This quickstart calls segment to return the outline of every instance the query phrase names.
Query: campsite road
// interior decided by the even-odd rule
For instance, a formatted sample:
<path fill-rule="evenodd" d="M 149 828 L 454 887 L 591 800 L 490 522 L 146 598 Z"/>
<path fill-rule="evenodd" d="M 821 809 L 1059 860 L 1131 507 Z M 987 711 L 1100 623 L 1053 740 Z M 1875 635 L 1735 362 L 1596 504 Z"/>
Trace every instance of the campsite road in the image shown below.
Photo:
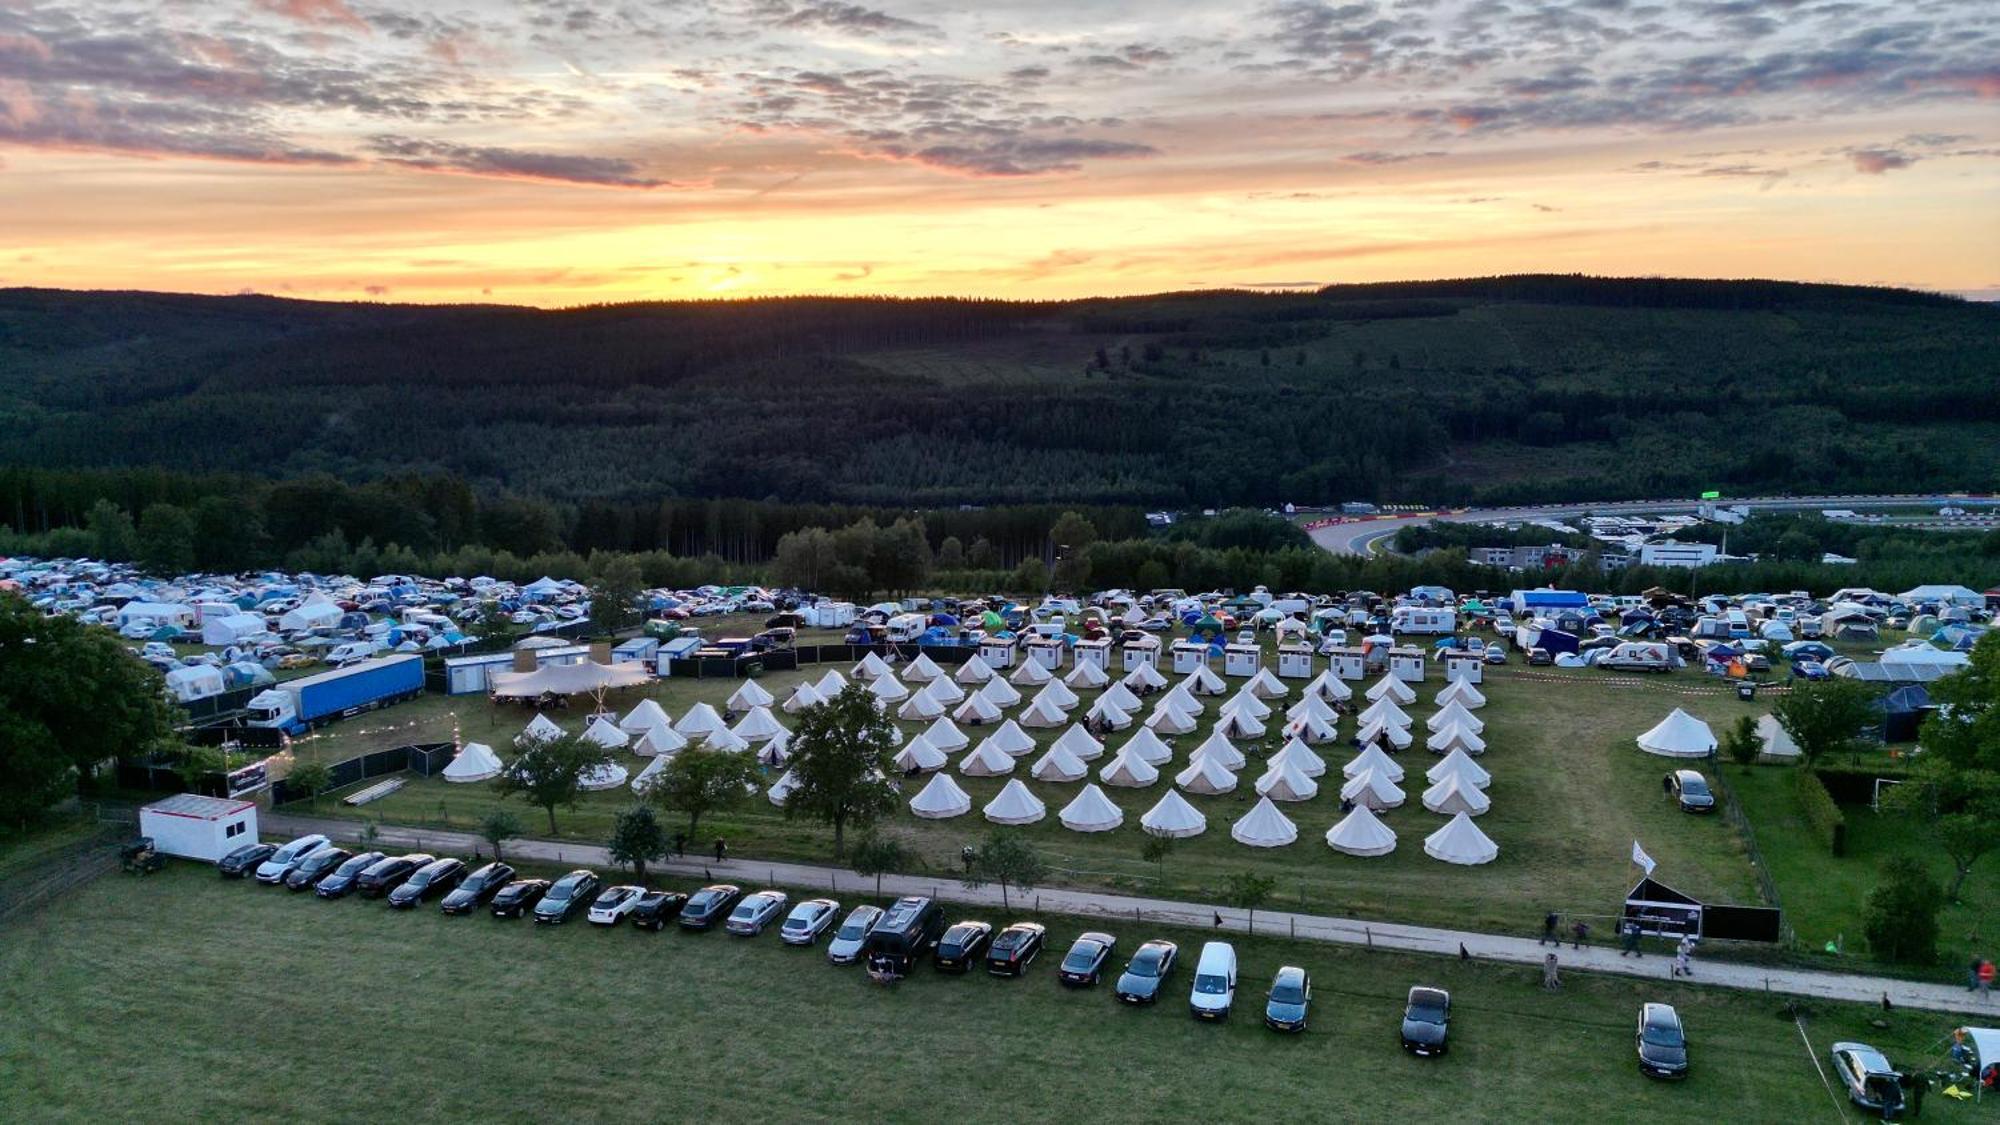
<path fill-rule="evenodd" d="M 1877 1003 L 1885 996 L 1898 1006 L 1941 1012 L 1990 1014 L 2000 1009 L 2000 1002 L 1979 999 L 1959 986 L 1697 959 L 1693 983 L 1846 1002 Z M 1479 959 L 1540 966 L 1549 948 L 1527 938 L 1263 910 L 1255 915 L 1257 933 L 1288 933 L 1299 939 L 1453 956 L 1462 950 Z M 1047 888 L 1033 895 L 1037 911 L 1208 928 L 1220 917 L 1222 930 L 1249 930 L 1243 911 L 1211 905 Z M 875 882 L 849 870 L 747 859 L 713 860 L 696 856 L 653 865 L 654 869 L 680 876 L 736 880 L 744 884 L 769 883 L 800 888 L 827 886 L 834 894 L 873 892 Z M 885 875 L 880 881 L 882 895 L 927 895 L 942 901 L 1001 907 L 1003 894 L 995 887 L 967 888 L 954 878 Z M 1559 949 L 1562 969 L 1666 978 L 1672 957 L 1622 958 L 1608 945 Z M 506 841 L 505 852 L 509 859 L 615 868 L 604 847 L 523 839 Z M 382 825 L 375 844 L 446 849 L 467 855 L 477 854 L 484 842 L 471 834 Z M 264 833 L 288 837 L 318 831 L 336 839 L 357 839 L 361 822 L 273 814 L 263 817 Z"/>

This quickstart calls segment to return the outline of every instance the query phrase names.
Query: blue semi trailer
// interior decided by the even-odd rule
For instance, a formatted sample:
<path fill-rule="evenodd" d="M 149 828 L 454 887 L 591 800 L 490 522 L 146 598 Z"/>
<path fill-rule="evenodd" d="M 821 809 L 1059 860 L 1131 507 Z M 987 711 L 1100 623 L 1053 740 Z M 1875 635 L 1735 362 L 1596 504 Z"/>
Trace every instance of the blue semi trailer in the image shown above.
<path fill-rule="evenodd" d="M 415 653 L 374 658 L 350 666 L 282 683 L 260 693 L 249 702 L 247 727 L 277 729 L 296 736 L 325 723 L 419 695 L 424 687 L 423 658 Z"/>

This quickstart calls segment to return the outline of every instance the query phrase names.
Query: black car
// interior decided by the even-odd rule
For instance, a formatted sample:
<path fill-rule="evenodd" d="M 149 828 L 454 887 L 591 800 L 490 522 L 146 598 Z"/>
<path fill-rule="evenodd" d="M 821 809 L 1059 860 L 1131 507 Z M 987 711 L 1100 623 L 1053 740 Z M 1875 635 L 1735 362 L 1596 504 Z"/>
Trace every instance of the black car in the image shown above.
<path fill-rule="evenodd" d="M 1414 1054 L 1427 1057 L 1444 1055 L 1447 1049 L 1448 1023 L 1450 1015 L 1450 998 L 1447 991 L 1418 985 L 1410 989 L 1401 1028 L 1402 1047 Z"/>
<path fill-rule="evenodd" d="M 448 915 L 469 915 L 482 904 L 495 897 L 499 891 L 514 879 L 515 869 L 510 865 L 497 861 L 483 865 L 470 873 L 439 902 L 441 912 Z"/>
<path fill-rule="evenodd" d="M 1689 1064 L 1687 1043 L 1680 1017 L 1671 1005 L 1659 1003 L 1646 1003 L 1641 1006 L 1635 1038 L 1635 1044 L 1641 1073 L 1650 1077 L 1666 1079 L 1681 1079 L 1687 1076 Z"/>
<path fill-rule="evenodd" d="M 412 853 L 408 855 L 386 858 L 363 871 L 356 884 L 356 889 L 362 898 L 382 898 L 413 876 L 419 869 L 435 861 L 436 857 L 423 853 Z"/>
<path fill-rule="evenodd" d="M 630 912 L 629 917 L 633 926 L 655 932 L 661 931 L 668 922 L 677 918 L 689 901 L 688 894 L 659 890 L 647 890 L 639 899 Z"/>
<path fill-rule="evenodd" d="M 1017 922 L 1004 929 L 990 944 L 986 960 L 986 967 L 989 974 L 1001 976 L 1019 976 L 1025 973 L 1029 966 L 1042 949 L 1046 939 L 1046 927 L 1038 923 L 1028 922 Z"/>
<path fill-rule="evenodd" d="M 1119 1001 L 1136 1004 L 1153 1003 L 1177 962 L 1178 947 L 1174 942 L 1154 939 L 1140 946 L 1115 985 L 1114 995 Z"/>
<path fill-rule="evenodd" d="M 317 881 L 313 888 L 315 895 L 324 899 L 338 899 L 355 890 L 361 874 L 386 858 L 385 852 L 371 851 L 354 855 Z"/>
<path fill-rule="evenodd" d="M 1058 967 L 1058 979 L 1064 986 L 1089 987 L 1097 984 L 1116 945 L 1116 937 L 1102 932 L 1085 932 L 1076 939 Z"/>
<path fill-rule="evenodd" d="M 978 962 L 992 938 L 994 928 L 990 923 L 976 920 L 965 920 L 954 924 L 944 932 L 934 951 L 933 958 L 934 965 L 940 972 L 964 973 Z"/>
<path fill-rule="evenodd" d="M 490 908 L 493 918 L 519 918 L 536 906 L 551 886 L 551 880 L 539 878 L 515 880 L 504 885 L 493 897 Z"/>
<path fill-rule="evenodd" d="M 693 894 L 683 906 L 677 917 L 677 922 L 683 929 L 700 931 L 713 928 L 728 916 L 743 893 L 740 887 L 728 884 L 716 884 L 701 889 Z"/>
<path fill-rule="evenodd" d="M 576 869 L 564 875 L 553 884 L 535 905 L 532 916 L 536 923 L 559 924 L 565 922 L 576 912 L 587 909 L 594 900 L 601 886 L 601 880 L 595 873 L 585 869 Z"/>
<path fill-rule="evenodd" d="M 226 879 L 244 879 L 277 851 L 277 845 L 266 843 L 251 843 L 236 848 L 217 861 L 216 867 L 220 876 Z"/>
<path fill-rule="evenodd" d="M 442 858 L 423 866 L 388 894 L 388 905 L 393 908 L 406 909 L 447 893 L 459 885 L 465 877 L 467 868 L 463 861 L 455 858 Z"/>
<path fill-rule="evenodd" d="M 348 850 L 330 845 L 315 850 L 285 876 L 284 884 L 289 891 L 298 892 L 310 888 L 337 868 L 353 855 Z"/>
<path fill-rule="evenodd" d="M 1666 776 L 1664 788 L 1682 811 L 1690 813 L 1706 813 L 1714 811 L 1716 800 L 1704 776 L 1696 770 L 1682 769 L 1674 771 Z"/>

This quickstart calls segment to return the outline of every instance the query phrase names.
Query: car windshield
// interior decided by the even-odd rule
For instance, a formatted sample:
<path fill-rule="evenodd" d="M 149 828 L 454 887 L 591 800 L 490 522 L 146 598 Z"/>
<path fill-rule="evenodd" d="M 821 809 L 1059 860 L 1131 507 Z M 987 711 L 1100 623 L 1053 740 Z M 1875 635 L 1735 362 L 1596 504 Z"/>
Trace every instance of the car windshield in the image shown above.
<path fill-rule="evenodd" d="M 1406 1014 L 1407 1018 L 1417 1022 L 1436 1024 L 1444 1023 L 1444 1009 L 1440 1006 L 1435 1006 L 1423 1000 L 1418 1000 L 1411 1003 Z"/>
<path fill-rule="evenodd" d="M 1218 974 L 1201 974 L 1196 977 L 1194 988 L 1195 992 L 1203 994 L 1218 995 L 1225 993 L 1228 987 L 1227 978 Z"/>
<path fill-rule="evenodd" d="M 733 912 L 731 917 L 737 919 L 747 919 L 753 917 L 762 907 L 762 901 L 752 899 L 741 903 Z"/>
<path fill-rule="evenodd" d="M 484 890 L 492 876 L 484 874 L 475 874 L 465 880 L 461 885 L 461 890 L 476 892 Z"/>
<path fill-rule="evenodd" d="M 993 941 L 993 948 L 997 951 L 1010 951 L 1024 944 L 1028 938 L 1025 933 L 1017 931 L 1008 931 L 1003 933 Z"/>
<path fill-rule="evenodd" d="M 1158 950 L 1144 949 L 1135 956 L 1127 969 L 1132 975 L 1143 977 L 1154 977 L 1158 975 L 1162 955 Z"/>
<path fill-rule="evenodd" d="M 556 902 L 565 901 L 574 894 L 577 888 L 577 884 L 565 878 L 553 885 L 545 895 L 545 899 Z"/>
<path fill-rule="evenodd" d="M 335 875 L 350 876 L 379 861 L 379 857 L 363 855 L 349 860 L 341 864 L 336 870 Z"/>
<path fill-rule="evenodd" d="M 843 924 L 837 934 L 837 938 L 845 940 L 858 940 L 867 934 L 869 919 L 849 919 Z"/>
<path fill-rule="evenodd" d="M 1065 959 L 1063 967 L 1078 969 L 1086 968 L 1095 961 L 1101 948 L 1096 942 L 1084 942 L 1074 946 Z"/>
<path fill-rule="evenodd" d="M 419 889 L 429 884 L 435 877 L 437 872 L 428 868 L 415 872 L 408 882 L 410 887 Z"/>
<path fill-rule="evenodd" d="M 1302 982 L 1293 978 L 1284 978 L 1275 983 L 1270 996 L 1271 1001 L 1286 1004 L 1301 1004 L 1305 1002 L 1305 992 Z"/>
<path fill-rule="evenodd" d="M 1689 776 L 1682 780 L 1682 790 L 1684 795 L 1692 797 L 1707 796 L 1708 790 L 1705 780 L 1698 776 Z"/>
<path fill-rule="evenodd" d="M 712 907 L 716 903 L 722 898 L 722 892 L 704 890 L 696 893 L 691 899 L 688 906 L 698 911 Z"/>
<path fill-rule="evenodd" d="M 1648 1023 L 1644 1029 L 1641 1040 L 1648 1045 L 1665 1048 L 1678 1048 L 1683 1046 L 1683 1038 L 1678 1028 L 1668 1023 Z"/>

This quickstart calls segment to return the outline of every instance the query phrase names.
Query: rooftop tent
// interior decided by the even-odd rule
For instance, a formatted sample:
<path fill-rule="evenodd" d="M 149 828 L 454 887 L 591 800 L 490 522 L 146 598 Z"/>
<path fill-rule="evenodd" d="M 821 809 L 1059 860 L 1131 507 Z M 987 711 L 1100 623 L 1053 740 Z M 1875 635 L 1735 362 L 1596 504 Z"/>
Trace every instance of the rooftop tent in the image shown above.
<path fill-rule="evenodd" d="M 767 797 L 772 804 L 780 807 L 784 806 L 790 794 L 797 785 L 796 775 L 788 769 L 767 791 Z"/>
<path fill-rule="evenodd" d="M 1038 695 L 1031 705 L 1025 710 L 1020 721 L 1025 726 L 1043 729 L 1058 727 L 1069 722 L 1067 714 L 1060 708 L 1043 695 Z"/>
<path fill-rule="evenodd" d="M 811 707 L 826 703 L 826 698 L 813 683 L 801 683 L 790 695 L 782 706 L 783 710 L 794 715 Z"/>
<path fill-rule="evenodd" d="M 1101 726 L 1114 730 L 1122 730 L 1132 725 L 1133 719 L 1128 711 L 1107 698 L 1101 697 L 1086 711 L 1086 717 Z"/>
<path fill-rule="evenodd" d="M 1145 787 L 1154 784 L 1158 778 L 1158 772 L 1155 767 L 1136 755 L 1131 755 L 1121 751 L 1113 760 L 1100 770 L 1099 777 L 1105 784 L 1123 787 Z"/>
<path fill-rule="evenodd" d="M 1475 710 L 1484 706 L 1486 702 L 1484 695 L 1469 680 L 1452 680 L 1435 696 L 1435 702 L 1439 707 L 1456 702 L 1466 710 Z"/>
<path fill-rule="evenodd" d="M 1010 682 L 1018 686 L 1038 686 L 1050 682 L 1053 678 L 1053 673 L 1037 659 L 1027 659 L 1009 677 Z"/>
<path fill-rule="evenodd" d="M 1129 714 L 1137 711 L 1142 705 L 1139 697 L 1121 681 L 1110 685 L 1099 698 L 1101 702 L 1108 702 Z"/>
<path fill-rule="evenodd" d="M 1424 846 L 1426 854 L 1444 862 L 1463 865 L 1475 865 L 1490 862 L 1498 856 L 1498 848 L 1464 812 L 1454 814 L 1451 821 L 1427 837 Z"/>
<path fill-rule="evenodd" d="M 1144 725 L 1158 733 L 1173 735 L 1191 733 L 1195 728 L 1194 718 L 1174 705 L 1168 700 L 1164 699 L 1156 705 Z"/>
<path fill-rule="evenodd" d="M 1287 742 L 1281 750 L 1269 760 L 1269 767 L 1286 766 L 1297 769 L 1306 776 L 1316 778 L 1323 775 L 1327 768 L 1324 760 L 1302 741 L 1296 738 Z"/>
<path fill-rule="evenodd" d="M 960 816 L 970 812 L 972 805 L 970 797 L 948 773 L 937 773 L 909 804 L 913 815 L 927 819 L 942 819 Z"/>
<path fill-rule="evenodd" d="M 1140 664 L 1125 675 L 1119 682 L 1134 693 L 1147 689 L 1158 689 L 1166 686 L 1167 682 L 1166 678 L 1153 664 Z"/>
<path fill-rule="evenodd" d="M 671 718 L 656 700 L 649 698 L 639 701 L 618 723 L 619 728 L 632 735 L 639 735 L 654 727 L 671 727 Z"/>
<path fill-rule="evenodd" d="M 1177 685 L 1162 696 L 1162 703 L 1170 703 L 1177 709 L 1190 716 L 1198 716 L 1206 712 L 1206 705 L 1197 698 L 1184 683 Z"/>
<path fill-rule="evenodd" d="M 605 716 L 599 715 L 589 724 L 582 734 L 583 739 L 606 749 L 621 749 L 629 744 L 630 736 L 619 728 Z"/>
<path fill-rule="evenodd" d="M 1635 740 L 1642 751 L 1662 756 L 1682 758 L 1696 758 L 1708 756 L 1716 749 L 1716 740 L 1708 725 L 1676 707 L 1666 718 Z"/>
<path fill-rule="evenodd" d="M 974 654 L 962 664 L 952 678 L 958 684 L 971 686 L 983 684 L 994 677 L 993 669 L 979 655 Z"/>
<path fill-rule="evenodd" d="M 1234 746 L 1220 730 L 1216 730 L 1196 749 L 1191 757 L 1210 756 L 1218 759 L 1225 768 L 1233 770 L 1242 768 L 1246 761 L 1244 754 Z"/>
<path fill-rule="evenodd" d="M 268 631 L 266 619 L 260 615 L 244 613 L 209 618 L 201 623 L 201 642 L 206 645 L 221 646 L 235 644 Z M 335 608 L 336 615 L 340 612 Z"/>
<path fill-rule="evenodd" d="M 559 726 L 542 714 L 538 712 L 515 739 L 517 746 L 532 741 L 551 741 L 565 737 L 565 733 Z"/>
<path fill-rule="evenodd" d="M 1385 698 L 1363 709 L 1357 717 L 1359 723 L 1366 725 L 1378 722 L 1396 727 L 1407 728 L 1411 725 L 1411 717 L 1391 700 Z"/>
<path fill-rule="evenodd" d="M 1370 770 L 1380 772 L 1391 782 L 1401 782 L 1404 776 L 1404 768 L 1382 751 L 1379 745 L 1371 743 L 1354 758 L 1342 766 L 1343 778 L 1352 778 Z"/>
<path fill-rule="evenodd" d="M 1297 826 L 1277 808 L 1268 797 L 1264 797 L 1246 814 L 1231 826 L 1231 836 L 1238 842 L 1251 847 L 1277 847 L 1292 844 L 1297 838 Z"/>
<path fill-rule="evenodd" d="M 946 677 L 938 677 L 928 682 L 917 694 L 926 695 L 944 707 L 951 707 L 963 701 L 968 693 L 963 687 Z"/>
<path fill-rule="evenodd" d="M 898 709 L 897 714 L 898 719 L 912 721 L 928 721 L 936 718 L 944 713 L 945 707 L 927 689 L 913 693 Z"/>
<path fill-rule="evenodd" d="M 1265 699 L 1276 699 L 1283 698 L 1289 694 L 1289 688 L 1267 668 L 1262 668 L 1252 679 L 1247 682 L 1243 690 Z"/>
<path fill-rule="evenodd" d="M 1329 669 L 1322 672 L 1307 685 L 1307 693 L 1325 700 L 1330 703 L 1345 701 L 1352 698 L 1352 689 Z"/>
<path fill-rule="evenodd" d="M 491 694 L 498 698 L 535 699 L 546 695 L 569 696 L 600 693 L 609 690 L 643 685 L 653 678 L 643 665 L 632 663 L 606 665 L 588 661 L 573 664 L 546 664 L 531 672 L 519 673 L 491 672 L 488 676 Z"/>
<path fill-rule="evenodd" d="M 758 707 L 768 707 L 776 703 L 773 694 L 755 681 L 746 678 L 726 702 L 730 710 L 743 711 Z"/>
<path fill-rule="evenodd" d="M 1186 838 L 1201 834 L 1206 829 L 1206 817 L 1175 790 L 1170 789 L 1141 819 L 1141 827 L 1149 834 L 1169 838 Z"/>
<path fill-rule="evenodd" d="M 933 722 L 923 733 L 923 737 L 938 749 L 947 753 L 957 752 L 969 745 L 969 738 L 960 731 L 949 717 L 941 717 Z"/>
<path fill-rule="evenodd" d="M 1397 841 L 1394 831 L 1386 825 L 1366 805 L 1359 805 L 1325 834 L 1326 843 L 1335 850 L 1358 857 L 1374 857 L 1388 854 L 1395 849 Z"/>
<path fill-rule="evenodd" d="M 626 784 L 630 776 L 629 770 L 623 765 L 613 762 L 608 762 L 590 768 L 579 777 L 578 785 L 581 790 L 589 792 L 609 790 Z"/>
<path fill-rule="evenodd" d="M 1274 763 L 1255 784 L 1254 788 L 1261 795 L 1276 801 L 1304 801 L 1312 799 L 1318 792 L 1318 784 L 1295 768 Z"/>
<path fill-rule="evenodd" d="M 914 771 L 929 772 L 943 768 L 949 760 L 944 752 L 933 746 L 925 735 L 919 734 L 898 751 L 893 760 L 894 768 L 904 772 Z"/>
<path fill-rule="evenodd" d="M 671 761 L 671 757 L 663 755 L 654 757 L 629 783 L 631 789 L 637 794 L 644 795 L 656 782 Z"/>
<path fill-rule="evenodd" d="M 1491 808 L 1491 800 L 1482 789 L 1465 781 L 1454 773 L 1431 785 L 1423 794 L 1422 801 L 1425 807 L 1433 812 L 1448 815 L 1463 813 L 1472 816 L 1479 816 Z"/>
<path fill-rule="evenodd" d="M 919 653 L 916 659 L 908 664 L 902 675 L 903 680 L 912 683 L 927 683 L 940 678 L 945 678 L 945 673 L 927 654 Z"/>
<path fill-rule="evenodd" d="M 850 674 L 854 679 L 871 681 L 880 677 L 892 675 L 893 671 L 888 664 L 878 653 L 870 651 L 850 669 Z"/>
<path fill-rule="evenodd" d="M 1401 788 L 1380 771 L 1368 769 L 1344 781 L 1340 793 L 1342 800 L 1370 807 L 1378 811 L 1400 807 L 1407 797 Z"/>
<path fill-rule="evenodd" d="M 1396 704 L 1413 704 L 1416 699 L 1415 692 L 1404 682 L 1390 675 L 1386 674 L 1367 690 L 1366 696 L 1372 703 L 1380 703 L 1386 699 Z"/>
<path fill-rule="evenodd" d="M 868 690 L 878 700 L 885 703 L 898 702 L 909 697 L 911 691 L 892 674 L 882 674 L 869 681 Z"/>
<path fill-rule="evenodd" d="M 1006 680 L 996 677 L 990 680 L 973 694 L 983 697 L 997 708 L 1007 708 L 1019 704 L 1023 698 L 1020 692 Z"/>
<path fill-rule="evenodd" d="M 1427 736 L 1426 747 L 1433 753 L 1444 754 L 1459 752 L 1470 755 L 1480 755 L 1486 751 L 1486 745 L 1481 736 L 1461 724 L 1454 723 Z"/>
<path fill-rule="evenodd" d="M 1769 759 L 1784 760 L 1797 759 L 1801 754 L 1800 748 L 1772 713 L 1758 717 L 1756 730 L 1762 745 L 1762 756 Z"/>
<path fill-rule="evenodd" d="M 1284 725 L 1283 732 L 1288 739 L 1301 739 L 1310 744 L 1321 744 L 1335 740 L 1337 736 L 1336 728 L 1331 720 L 1324 720 L 1315 715 L 1307 714 L 1291 720 Z"/>
<path fill-rule="evenodd" d="M 973 693 L 959 707 L 954 710 L 951 717 L 957 721 L 972 724 L 978 724 L 998 722 L 1001 718 L 1001 713 L 998 707 L 983 694 Z"/>
<path fill-rule="evenodd" d="M 1122 824 L 1124 814 L 1103 792 L 1096 784 L 1089 784 L 1060 812 L 1059 819 L 1065 827 L 1077 832 L 1099 832 L 1113 830 Z"/>
<path fill-rule="evenodd" d="M 1427 729 L 1433 732 L 1439 731 L 1451 726 L 1461 726 L 1475 733 L 1483 733 L 1484 723 L 1458 702 L 1454 701 L 1446 704 L 1427 719 Z"/>
<path fill-rule="evenodd" d="M 726 729 L 720 716 L 710 704 L 704 701 L 695 703 L 672 727 L 675 732 L 691 739 L 704 738 Z"/>
<path fill-rule="evenodd" d="M 1104 746 L 1080 725 L 1073 725 L 1057 739 L 1053 746 L 1064 749 L 1082 761 L 1088 762 L 1100 757 L 1105 753 Z"/>
<path fill-rule="evenodd" d="M 1240 711 L 1260 720 L 1270 717 L 1273 708 L 1254 694 L 1241 690 L 1220 705 L 1219 711 Z"/>
<path fill-rule="evenodd" d="M 1217 795 L 1234 791 L 1238 778 L 1218 759 L 1212 756 L 1198 753 L 1193 757 L 1189 766 L 1175 777 L 1175 784 L 1188 792 L 1206 795 Z"/>
<path fill-rule="evenodd" d="M 1309 693 L 1298 702 L 1290 706 L 1285 712 L 1286 718 L 1295 720 L 1309 714 L 1329 723 L 1337 721 L 1338 714 L 1329 703 L 1317 694 Z"/>
<path fill-rule="evenodd" d="M 1875 702 L 1875 708 L 1883 714 L 1882 738 L 1886 742 L 1900 742 L 1914 740 L 1924 717 L 1932 708 L 1928 693 L 1921 685 L 1911 684 L 1892 690 Z"/>
<path fill-rule="evenodd" d="M 749 749 L 749 743 L 727 728 L 716 730 L 705 737 L 704 744 L 705 749 L 733 752 L 741 752 Z"/>
<path fill-rule="evenodd" d="M 1173 752 L 1150 727 L 1141 727 L 1121 748 L 1120 753 L 1132 755 L 1150 765 L 1157 766 L 1172 760 Z"/>
<path fill-rule="evenodd" d="M 1073 782 L 1081 779 L 1089 772 L 1084 762 L 1059 745 L 1045 752 L 1032 766 L 1030 772 L 1035 779 L 1046 782 Z"/>
<path fill-rule="evenodd" d="M 1453 750 L 1426 772 L 1426 779 L 1433 783 L 1455 776 L 1469 784 L 1483 789 L 1490 785 L 1492 775 L 1462 750 Z"/>
<path fill-rule="evenodd" d="M 959 770 L 967 776 L 982 777 L 1002 776 L 1012 772 L 1015 766 L 1015 759 L 989 739 L 983 739 L 975 749 L 960 761 Z"/>
<path fill-rule="evenodd" d="M 1408 728 L 1377 720 L 1362 725 L 1356 737 L 1357 744 L 1364 746 L 1385 742 L 1391 747 L 1397 750 L 1407 749 L 1412 743 L 1412 736 Z"/>
<path fill-rule="evenodd" d="M 1035 696 L 1036 701 L 1048 700 L 1061 710 L 1067 710 L 1076 707 L 1080 701 L 1078 696 L 1066 685 L 1059 681 L 1052 681 L 1042 686 Z"/>
<path fill-rule="evenodd" d="M 738 737 L 752 743 L 763 742 L 789 734 L 789 730 L 779 722 L 767 707 L 760 706 L 751 709 L 731 730 Z"/>
<path fill-rule="evenodd" d="M 490 746 L 477 742 L 469 742 L 460 750 L 441 773 L 447 782 L 468 783 L 484 781 L 497 777 L 503 768 L 500 760 Z"/>
<path fill-rule="evenodd" d="M 829 700 L 848 686 L 847 678 L 835 669 L 829 669 L 814 685 L 819 694 Z"/>
<path fill-rule="evenodd" d="M 1227 691 L 1227 682 L 1209 667 L 1204 665 L 1191 670 L 1178 685 L 1197 695 L 1220 695 Z"/>
<path fill-rule="evenodd" d="M 1004 825 L 1022 825 L 1034 823 L 1042 819 L 1046 812 L 1045 804 L 1038 798 L 1018 779 L 1013 779 L 1006 784 L 997 796 L 984 807 L 983 814 L 986 819 L 994 823 Z"/>

